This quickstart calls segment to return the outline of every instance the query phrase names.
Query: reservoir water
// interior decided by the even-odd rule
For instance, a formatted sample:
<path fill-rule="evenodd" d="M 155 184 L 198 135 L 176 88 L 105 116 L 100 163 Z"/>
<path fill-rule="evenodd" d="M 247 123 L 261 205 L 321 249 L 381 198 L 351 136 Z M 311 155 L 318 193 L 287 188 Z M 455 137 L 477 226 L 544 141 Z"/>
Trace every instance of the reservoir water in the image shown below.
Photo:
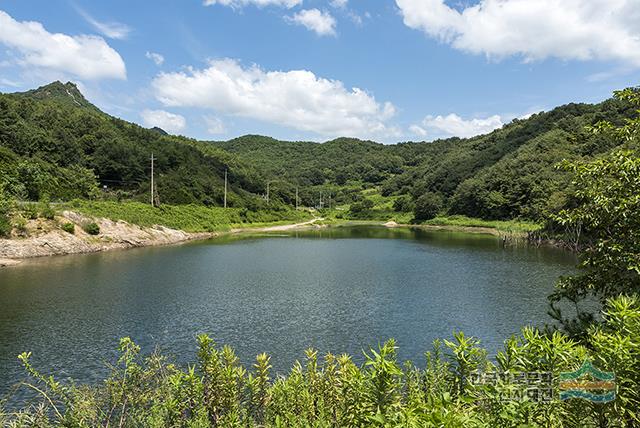
<path fill-rule="evenodd" d="M 178 246 L 49 258 L 25 262 L 20 266 L 0 270 L 0 398 L 26 377 L 15 356 L 25 351 L 33 352 L 32 363 L 44 373 L 94 383 L 107 373 L 107 363 L 114 363 L 119 337 L 130 336 L 148 353 L 157 347 L 179 363 L 195 362 L 195 335 L 205 331 L 219 343 L 232 345 L 248 367 L 258 352 L 270 353 L 274 370 L 284 372 L 312 346 L 323 352 L 352 353 L 358 362 L 362 352 L 392 337 L 398 341 L 400 357 L 420 363 L 435 338 L 450 338 L 456 329 L 479 338 L 490 351 L 495 351 L 506 337 L 519 331 L 521 326 L 548 322 L 546 298 L 559 276 L 573 272 L 574 256 L 554 248 L 504 247 L 495 236 L 453 232 L 357 227 L 294 232 L 275 235 L 224 238 Z"/>

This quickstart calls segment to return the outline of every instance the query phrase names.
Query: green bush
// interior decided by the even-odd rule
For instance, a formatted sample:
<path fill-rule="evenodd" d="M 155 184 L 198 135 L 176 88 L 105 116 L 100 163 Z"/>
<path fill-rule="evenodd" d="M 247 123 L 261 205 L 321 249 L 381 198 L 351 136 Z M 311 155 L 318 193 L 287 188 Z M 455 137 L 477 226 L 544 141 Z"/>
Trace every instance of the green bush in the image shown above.
<path fill-rule="evenodd" d="M 410 196 L 404 195 L 399 197 L 394 201 L 393 206 L 393 210 L 397 212 L 410 212 L 414 210 L 414 204 Z"/>
<path fill-rule="evenodd" d="M 48 220 L 53 220 L 55 217 L 55 211 L 51 206 L 48 197 L 45 197 L 39 202 L 38 207 L 39 215 L 44 218 Z"/>
<path fill-rule="evenodd" d="M 38 218 L 38 208 L 36 205 L 32 204 L 25 204 L 21 209 L 22 212 L 24 216 L 28 219 L 34 220 Z"/>
<path fill-rule="evenodd" d="M 83 230 L 90 235 L 98 235 L 100 232 L 100 228 L 94 221 L 83 226 Z"/>
<path fill-rule="evenodd" d="M 75 233 L 75 225 L 72 223 L 66 223 L 61 226 L 61 228 L 62 230 L 68 233 L 73 234 Z M 99 229 L 98 232 L 99 234 Z M 89 233 L 88 231 L 87 233 Z"/>
<path fill-rule="evenodd" d="M 12 229 L 12 226 L 10 221 L 6 215 L 0 214 L 0 237 L 9 237 L 11 233 Z"/>
<path fill-rule="evenodd" d="M 12 226 L 19 234 L 23 236 L 27 234 L 27 221 L 24 217 L 20 215 L 16 215 L 13 219 Z"/>
<path fill-rule="evenodd" d="M 435 218 L 440 212 L 443 208 L 443 201 L 441 196 L 437 194 L 433 193 L 425 193 L 416 200 L 414 211 L 415 219 L 419 221 L 429 220 Z"/>
<path fill-rule="evenodd" d="M 12 228 L 10 217 L 11 207 L 11 203 L 4 193 L 3 187 L 0 187 L 0 237 L 7 237 L 11 234 Z"/>
<path fill-rule="evenodd" d="M 371 199 L 365 198 L 360 201 L 355 202 L 351 205 L 349 210 L 351 214 L 358 215 L 362 213 L 364 213 L 370 210 L 374 207 L 374 203 Z"/>

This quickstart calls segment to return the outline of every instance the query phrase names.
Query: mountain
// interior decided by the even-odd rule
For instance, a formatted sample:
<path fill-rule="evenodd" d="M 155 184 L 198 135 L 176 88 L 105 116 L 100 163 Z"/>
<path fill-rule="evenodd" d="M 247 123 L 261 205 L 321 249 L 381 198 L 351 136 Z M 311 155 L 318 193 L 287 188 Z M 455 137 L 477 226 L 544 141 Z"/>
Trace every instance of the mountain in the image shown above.
<path fill-rule="evenodd" d="M 244 187 L 254 189 L 260 186 L 243 176 L 242 168 L 234 158 L 227 153 L 213 152 L 206 153 L 191 145 L 190 140 L 160 133 L 113 117 L 100 111 L 87 100 L 73 83 L 55 82 L 40 88 L 22 93 L 0 94 L 0 186 L 19 199 L 37 200 L 45 196 L 56 199 L 88 198 L 106 190 L 109 197 L 146 200 L 150 183 L 150 158 L 152 151 L 156 159 L 155 164 L 156 183 L 161 202 L 177 204 L 194 203 L 212 205 L 221 204 L 224 196 L 224 170 L 229 172 L 229 204 L 242 206 L 251 195 Z"/>
<path fill-rule="evenodd" d="M 393 198 L 404 197 L 414 201 L 426 193 L 433 193 L 443 200 L 444 210 L 449 214 L 460 214 L 488 219 L 506 219 L 515 218 L 540 219 L 568 204 L 570 177 L 556 167 L 562 160 L 590 159 L 613 149 L 621 143 L 587 131 L 586 127 L 605 119 L 619 125 L 637 113 L 628 103 L 612 99 L 597 104 L 569 104 L 522 119 L 518 119 L 488 134 L 466 139 L 452 138 L 428 142 L 410 142 L 391 145 L 383 145 L 368 141 L 341 138 L 321 144 L 304 142 L 284 142 L 265 137 L 251 135 L 215 144 L 251 163 L 272 177 L 278 177 L 307 186 L 323 186 L 337 192 L 337 197 L 345 202 L 360 200 L 360 195 L 353 188 L 379 187 L 382 196 Z"/>
<path fill-rule="evenodd" d="M 98 110 L 95 106 L 88 101 L 80 91 L 75 83 L 71 82 L 63 83 L 59 81 L 56 81 L 52 83 L 23 93 L 16 93 L 15 95 L 35 100 L 48 101 L 52 101 L 58 103 L 75 107 L 88 108 Z"/>
<path fill-rule="evenodd" d="M 292 204 L 297 190 L 303 204 L 314 204 L 320 192 L 331 195 L 335 202 L 348 204 L 376 194 L 390 205 L 399 199 L 398 209 L 408 210 L 418 198 L 427 193 L 442 201 L 442 210 L 447 213 L 494 219 L 523 218 L 539 220 L 569 203 L 569 176 L 555 166 L 564 159 L 591 159 L 619 146 L 619 142 L 586 131 L 586 127 L 604 119 L 619 124 L 638 113 L 627 103 L 613 99 L 597 104 L 569 104 L 513 122 L 488 134 L 466 139 L 452 138 L 428 142 L 408 142 L 389 145 L 349 138 L 340 138 L 323 143 L 299 141 L 281 141 L 260 135 L 247 135 L 227 141 L 209 142 L 169 135 L 160 128 L 146 129 L 102 112 L 88 101 L 73 83 L 54 83 L 24 93 L 0 94 L 0 186 L 18 198 L 36 200 L 46 195 L 54 199 L 87 198 L 106 191 L 109 198 L 146 200 L 149 187 L 151 152 L 156 158 L 156 182 L 161 201 L 167 203 L 221 205 L 224 191 L 224 171 L 228 171 L 230 205 L 254 208 L 263 202 L 257 195 L 265 193 L 268 182 L 273 200 Z"/>

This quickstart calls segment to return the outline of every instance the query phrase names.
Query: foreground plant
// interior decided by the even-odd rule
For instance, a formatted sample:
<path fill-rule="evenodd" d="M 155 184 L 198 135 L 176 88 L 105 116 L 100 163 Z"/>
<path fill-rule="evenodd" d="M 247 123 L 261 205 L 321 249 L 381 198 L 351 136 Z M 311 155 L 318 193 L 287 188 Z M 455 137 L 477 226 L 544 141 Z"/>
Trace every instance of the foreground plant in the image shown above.
<path fill-rule="evenodd" d="M 591 328 L 583 341 L 579 343 L 560 332 L 548 334 L 533 328 L 524 328 L 520 335 L 507 339 L 493 362 L 475 339 L 456 332 L 452 341 L 436 342 L 420 368 L 410 362 L 400 365 L 393 339 L 365 354 L 365 362 L 358 366 L 348 355 L 319 357 L 317 350 L 307 350 L 305 361 L 296 363 L 287 375 L 273 374 L 269 355 L 259 354 L 250 370 L 243 367 L 230 347 L 219 348 L 207 335 L 199 335 L 197 359 L 194 365 L 178 367 L 159 354 L 142 357 L 138 346 L 128 338 L 121 339 L 120 357 L 106 381 L 96 385 L 64 384 L 41 374 L 30 363 L 30 353 L 19 356 L 33 382 L 26 385 L 41 399 L 14 414 L 0 411 L 0 423 L 10 427 L 409 427 L 510 427 L 517 426 L 564 427 L 607 426 L 634 427 L 640 423 L 640 303 L 638 297 L 620 297 L 608 301 L 600 324 Z M 556 390 L 543 402 L 522 394 L 522 385 L 509 380 L 486 384 L 471 381 L 475 375 L 513 374 L 549 372 L 556 376 L 561 372 L 577 370 L 587 358 L 602 370 L 616 372 L 617 393 L 615 401 L 602 404 L 576 399 L 560 401 Z"/>

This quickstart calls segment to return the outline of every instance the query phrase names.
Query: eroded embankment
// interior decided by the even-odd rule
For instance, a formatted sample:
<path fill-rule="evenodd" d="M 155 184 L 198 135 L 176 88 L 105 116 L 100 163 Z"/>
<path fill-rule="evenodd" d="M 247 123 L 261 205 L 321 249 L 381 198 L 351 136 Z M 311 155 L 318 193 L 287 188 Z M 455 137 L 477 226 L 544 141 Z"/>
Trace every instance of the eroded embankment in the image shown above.
<path fill-rule="evenodd" d="M 9 239 L 0 239 L 0 266 L 10 266 L 19 263 L 20 259 L 58 255 L 89 253 L 118 249 L 175 244 L 186 241 L 214 237 L 216 233 L 190 233 L 161 226 L 142 227 L 122 221 L 114 221 L 102 218 L 90 218 L 71 211 L 65 211 L 53 220 L 36 219 L 28 221 L 22 232 Z M 100 231 L 98 235 L 91 235 L 83 230 L 83 226 L 89 223 L 96 223 L 99 227 Z M 67 223 L 73 223 L 75 231 L 71 233 L 61 230 L 60 225 Z"/>

